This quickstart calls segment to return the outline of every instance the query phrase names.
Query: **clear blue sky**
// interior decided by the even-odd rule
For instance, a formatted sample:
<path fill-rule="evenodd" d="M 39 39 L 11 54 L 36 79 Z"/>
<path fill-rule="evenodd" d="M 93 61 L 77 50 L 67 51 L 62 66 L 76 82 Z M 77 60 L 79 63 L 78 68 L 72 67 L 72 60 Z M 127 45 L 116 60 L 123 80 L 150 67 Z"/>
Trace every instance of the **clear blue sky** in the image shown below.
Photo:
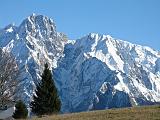
<path fill-rule="evenodd" d="M 76 39 L 81 37 L 91 32 L 94 32 L 102 34 L 109 34 L 114 37 L 122 39 L 130 42 L 149 46 L 155 49 L 160 50 L 160 0 L 0 0 L 0 28 L 4 27 L 8 24 L 13 22 L 18 26 L 22 21 L 25 18 L 33 13 L 46 15 L 47 16 L 53 18 L 57 26 L 58 31 L 66 33 L 70 39 Z"/>

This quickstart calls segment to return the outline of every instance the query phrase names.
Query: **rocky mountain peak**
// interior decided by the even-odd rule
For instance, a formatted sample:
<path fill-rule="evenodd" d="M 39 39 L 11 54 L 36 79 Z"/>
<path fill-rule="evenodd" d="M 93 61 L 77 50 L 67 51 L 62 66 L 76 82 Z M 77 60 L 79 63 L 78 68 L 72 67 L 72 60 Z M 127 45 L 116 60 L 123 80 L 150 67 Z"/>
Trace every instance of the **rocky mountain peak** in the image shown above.
<path fill-rule="evenodd" d="M 25 37 L 23 36 L 30 35 L 34 37 L 39 38 L 37 37 L 47 39 L 55 37 L 56 35 L 55 36 L 56 31 L 56 27 L 52 19 L 48 18 L 47 16 L 32 14 L 32 15 L 26 18 L 22 23 L 19 28 L 20 36 Z"/>
<path fill-rule="evenodd" d="M 40 80 L 42 69 L 43 71 L 43 64 L 48 63 L 51 69 L 55 68 L 57 65 L 57 61 L 62 55 L 63 57 L 64 46 L 67 42 L 67 38 L 64 34 L 56 32 L 56 27 L 52 19 L 49 18 L 45 16 L 41 15 L 32 14 L 32 15 L 26 18 L 20 25 L 20 26 L 16 27 L 13 25 L 9 25 L 0 31 L 0 47 L 10 52 L 16 59 L 20 69 L 21 73 L 19 80 L 23 83 L 19 86 L 22 90 L 17 93 L 17 96 L 24 100 L 27 103 L 29 103 L 33 94 L 35 88 L 35 84 Z"/>

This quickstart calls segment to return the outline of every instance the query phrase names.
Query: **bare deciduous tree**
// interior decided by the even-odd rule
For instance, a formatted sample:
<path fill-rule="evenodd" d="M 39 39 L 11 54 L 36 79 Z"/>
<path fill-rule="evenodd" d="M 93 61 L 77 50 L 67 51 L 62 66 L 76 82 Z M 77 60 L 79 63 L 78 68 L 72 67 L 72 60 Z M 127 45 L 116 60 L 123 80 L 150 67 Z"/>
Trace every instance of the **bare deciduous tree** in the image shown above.
<path fill-rule="evenodd" d="M 4 102 L 12 100 L 14 95 L 15 95 L 16 85 L 17 87 L 18 82 L 17 77 L 19 73 L 18 66 L 17 66 L 15 58 L 9 53 L 0 49 L 0 105 L 2 106 L 7 103 Z"/>

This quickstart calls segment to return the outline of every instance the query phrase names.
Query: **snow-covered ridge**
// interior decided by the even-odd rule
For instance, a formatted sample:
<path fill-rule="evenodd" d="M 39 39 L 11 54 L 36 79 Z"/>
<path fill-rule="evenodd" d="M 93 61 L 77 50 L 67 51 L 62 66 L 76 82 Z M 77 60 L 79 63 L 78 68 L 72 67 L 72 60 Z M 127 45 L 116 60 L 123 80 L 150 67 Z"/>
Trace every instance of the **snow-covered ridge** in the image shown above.
<path fill-rule="evenodd" d="M 77 40 L 67 40 L 67 36 L 56 31 L 56 26 L 53 20 L 45 16 L 33 14 L 28 17 L 18 26 L 12 24 L 0 30 L 0 47 L 9 51 L 15 56 L 20 68 L 21 72 L 19 79 L 21 82 L 20 88 L 22 89 L 16 94 L 28 103 L 29 103 L 34 92 L 35 85 L 40 79 L 41 72 L 42 72 L 44 63 L 46 62 L 50 65 L 62 102 L 62 112 L 70 112 L 83 111 L 95 109 L 106 109 L 116 107 L 126 107 L 136 105 L 141 105 L 159 103 L 160 99 L 160 52 L 144 46 L 134 44 L 121 40 L 116 39 L 108 35 L 102 35 L 94 33 L 91 33 Z"/>

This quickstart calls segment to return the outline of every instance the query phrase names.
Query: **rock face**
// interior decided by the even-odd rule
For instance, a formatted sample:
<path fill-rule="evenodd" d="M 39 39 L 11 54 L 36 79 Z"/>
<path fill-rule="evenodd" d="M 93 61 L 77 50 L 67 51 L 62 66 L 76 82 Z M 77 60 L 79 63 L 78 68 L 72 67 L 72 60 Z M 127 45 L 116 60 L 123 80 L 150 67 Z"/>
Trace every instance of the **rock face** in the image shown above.
<path fill-rule="evenodd" d="M 68 40 L 65 35 L 56 31 L 56 27 L 53 21 L 46 16 L 33 14 L 23 21 L 18 27 L 14 25 L 9 25 L 5 28 L 0 30 L 0 47 L 12 53 L 18 62 L 21 73 L 18 79 L 22 81 L 19 86 L 20 90 L 17 94 L 17 96 L 22 98 L 26 103 L 29 103 L 34 93 L 36 83 L 40 80 L 40 76 L 43 69 L 43 65 L 46 61 L 50 65 L 62 102 L 62 112 L 75 112 L 92 110 L 97 109 L 104 109 L 122 107 L 126 107 L 136 105 L 141 105 L 152 104 L 160 102 L 160 52 L 154 50 L 150 48 L 115 39 L 108 35 L 102 35 L 91 33 L 80 39 L 74 41 Z"/>

